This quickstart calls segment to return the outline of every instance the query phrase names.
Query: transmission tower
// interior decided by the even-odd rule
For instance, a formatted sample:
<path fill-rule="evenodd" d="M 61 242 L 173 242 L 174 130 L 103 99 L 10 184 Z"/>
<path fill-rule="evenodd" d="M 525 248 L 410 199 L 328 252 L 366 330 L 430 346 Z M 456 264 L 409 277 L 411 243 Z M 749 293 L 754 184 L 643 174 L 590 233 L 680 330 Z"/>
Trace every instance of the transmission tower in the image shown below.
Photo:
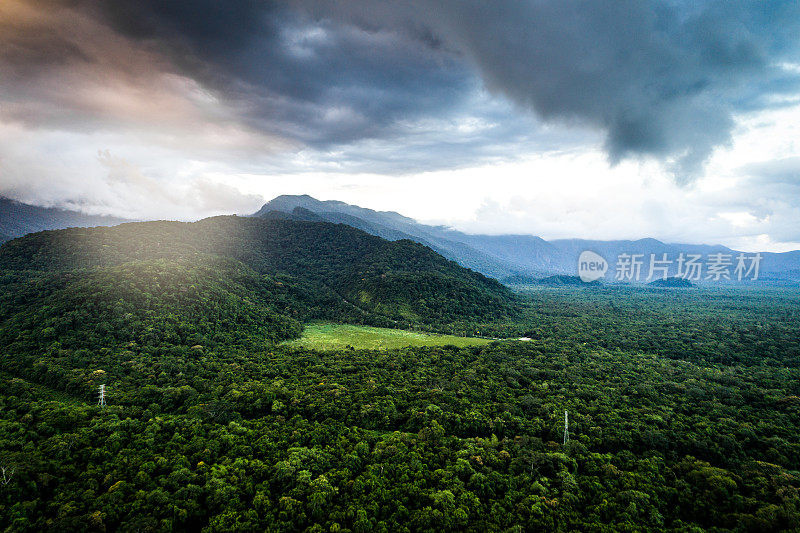
<path fill-rule="evenodd" d="M 565 446 L 569 440 L 568 418 L 568 411 L 564 410 L 564 433 L 563 442 Z"/>
<path fill-rule="evenodd" d="M 102 407 L 106 407 L 105 390 L 105 386 L 106 385 L 102 384 L 99 387 L 99 395 L 98 406 Z"/>

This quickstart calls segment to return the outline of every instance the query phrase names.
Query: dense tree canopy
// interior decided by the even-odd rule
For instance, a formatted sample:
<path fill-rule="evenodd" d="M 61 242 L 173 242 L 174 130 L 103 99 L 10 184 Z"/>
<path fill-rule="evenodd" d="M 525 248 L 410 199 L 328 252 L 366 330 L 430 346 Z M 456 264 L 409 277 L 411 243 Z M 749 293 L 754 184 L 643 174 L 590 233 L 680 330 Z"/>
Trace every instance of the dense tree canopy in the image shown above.
<path fill-rule="evenodd" d="M 491 319 L 514 315 L 513 299 L 509 291 L 498 282 L 461 267 L 419 244 L 407 240 L 390 242 L 345 225 L 320 222 L 303 222 L 229 216 L 206 219 L 195 223 L 163 222 L 130 223 L 108 228 L 81 228 L 42 232 L 9 242 L 0 249 L 0 272 L 47 271 L 83 271 L 154 260 L 195 263 L 210 257 L 235 261 L 261 275 L 288 276 L 295 279 L 287 285 L 309 292 L 334 293 L 340 301 L 335 308 L 356 308 L 356 314 L 375 315 L 376 322 L 423 323 L 430 324 L 466 319 Z M 353 311 L 329 312 L 330 318 L 350 319 Z"/>
<path fill-rule="evenodd" d="M 539 288 L 513 297 L 487 279 L 462 270 L 412 243 L 385 244 L 362 235 L 368 252 L 339 235 L 353 230 L 326 224 L 260 221 L 254 240 L 268 227 L 276 243 L 294 232 L 303 245 L 281 244 L 294 259 L 233 243 L 220 253 L 224 238 L 213 233 L 247 229 L 232 217 L 207 222 L 208 246 L 183 223 L 156 223 L 135 243 L 125 232 L 135 227 L 44 233 L 4 245 L 0 255 L 0 531 L 354 531 L 675 531 L 710 530 L 771 531 L 800 529 L 800 293 L 787 290 L 626 289 L 602 287 Z M 281 345 L 314 318 L 506 337 L 526 336 L 530 341 L 502 340 L 483 346 L 317 351 Z M 321 229 L 342 248 L 349 241 L 352 257 L 329 270 L 324 249 L 306 253 L 305 233 Z M 97 407 L 97 389 L 106 384 L 108 407 Z M 570 411 L 569 442 L 563 442 L 563 411 Z"/>

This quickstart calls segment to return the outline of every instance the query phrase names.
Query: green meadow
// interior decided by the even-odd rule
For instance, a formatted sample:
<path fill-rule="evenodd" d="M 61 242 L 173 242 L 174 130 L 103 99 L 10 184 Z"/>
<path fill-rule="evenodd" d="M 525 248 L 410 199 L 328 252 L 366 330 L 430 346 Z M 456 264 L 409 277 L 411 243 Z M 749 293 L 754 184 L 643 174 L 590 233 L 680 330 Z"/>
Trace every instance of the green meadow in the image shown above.
<path fill-rule="evenodd" d="M 313 323 L 306 326 L 300 339 L 284 343 L 290 346 L 321 350 L 340 349 L 350 346 L 357 349 L 389 349 L 413 346 L 431 346 L 454 345 L 459 347 L 486 344 L 493 341 L 487 339 L 417 332 L 396 329 L 330 323 Z"/>

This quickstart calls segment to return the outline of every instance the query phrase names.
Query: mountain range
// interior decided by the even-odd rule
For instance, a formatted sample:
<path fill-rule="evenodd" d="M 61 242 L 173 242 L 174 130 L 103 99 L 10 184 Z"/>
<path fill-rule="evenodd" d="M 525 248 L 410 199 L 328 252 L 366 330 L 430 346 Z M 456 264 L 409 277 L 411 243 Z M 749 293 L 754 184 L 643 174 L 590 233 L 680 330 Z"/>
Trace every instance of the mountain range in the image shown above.
<path fill-rule="evenodd" d="M 578 258 L 583 251 L 590 250 L 604 258 L 609 266 L 603 281 L 615 282 L 615 265 L 621 254 L 637 254 L 641 256 L 641 282 L 647 281 L 650 256 L 660 259 L 665 256 L 671 263 L 665 272 L 668 277 L 678 276 L 677 261 L 680 254 L 699 254 L 705 259 L 714 253 L 730 256 L 732 274 L 739 251 L 720 245 L 706 245 L 666 243 L 653 239 L 603 241 L 579 239 L 562 239 L 548 241 L 534 235 L 492 235 L 468 234 L 443 226 L 426 225 L 395 212 L 378 211 L 338 201 L 321 201 L 307 195 L 282 195 L 268 202 L 257 212 L 249 216 L 267 219 L 344 224 L 390 241 L 407 239 L 424 245 L 465 267 L 508 284 L 523 284 L 552 276 L 573 276 L 577 274 Z M 111 226 L 126 221 L 120 218 L 87 215 L 62 209 L 37 207 L 0 197 L 0 242 L 38 231 L 70 227 Z M 800 250 L 783 253 L 761 253 L 758 282 L 777 284 L 800 284 Z"/>
<path fill-rule="evenodd" d="M 307 195 L 284 195 L 273 199 L 252 215 L 257 217 L 343 223 L 389 240 L 410 239 L 425 245 L 466 267 L 511 284 L 520 284 L 537 279 L 557 275 L 576 275 L 578 271 L 578 259 L 583 251 L 590 250 L 603 257 L 610 266 L 603 279 L 614 282 L 616 263 L 621 254 L 641 255 L 641 282 L 647 281 L 651 253 L 658 259 L 666 258 L 673 263 L 667 266 L 666 277 L 678 276 L 677 261 L 680 255 L 698 254 L 705 260 L 712 254 L 730 255 L 730 271 L 732 279 L 737 257 L 741 252 L 719 245 L 672 244 L 653 239 L 603 241 L 579 239 L 564 239 L 548 241 L 532 235 L 491 235 L 469 234 L 442 226 L 425 225 L 395 212 L 376 211 L 338 201 L 319 201 Z M 762 282 L 793 284 L 800 282 L 800 251 L 782 253 L 761 253 L 758 279 Z M 746 254 L 749 266 L 752 254 Z M 704 281 L 705 273 L 699 281 Z"/>

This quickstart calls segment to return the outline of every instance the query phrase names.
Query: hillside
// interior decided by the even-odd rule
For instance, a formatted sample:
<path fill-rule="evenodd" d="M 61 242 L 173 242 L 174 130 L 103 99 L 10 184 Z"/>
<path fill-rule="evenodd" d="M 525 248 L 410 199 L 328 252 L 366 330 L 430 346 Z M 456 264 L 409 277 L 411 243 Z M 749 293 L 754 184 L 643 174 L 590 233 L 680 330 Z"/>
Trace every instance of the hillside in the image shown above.
<path fill-rule="evenodd" d="M 118 347 L 149 350 L 173 346 L 213 347 L 219 345 L 261 346 L 298 336 L 303 328 L 295 317 L 298 306 L 296 300 L 279 292 L 276 280 L 258 274 L 240 263 L 220 257 L 204 257 L 194 261 L 145 260 L 72 272 L 3 273 L 0 280 L 0 343 L 8 352 L 18 354 Z"/>
<path fill-rule="evenodd" d="M 512 312 L 511 294 L 499 283 L 450 262 L 429 249 L 410 241 L 389 242 L 341 224 L 259 219 L 230 216 L 205 219 L 195 223 L 165 222 L 129 223 L 114 227 L 80 228 L 37 233 L 6 243 L 0 250 L 0 272 L 5 272 L 5 311 L 0 317 L 14 318 L 1 327 L 37 332 L 37 324 L 62 323 L 65 312 L 73 323 L 91 324 L 119 336 L 120 331 L 131 331 L 131 341 L 137 328 L 114 323 L 122 317 L 130 323 L 141 323 L 180 344 L 195 343 L 195 337 L 215 340 L 225 328 L 239 330 L 239 341 L 255 338 L 277 341 L 299 335 L 297 320 L 326 319 L 388 327 L 416 323 L 433 326 L 456 321 L 483 320 L 505 316 Z M 170 326 L 161 320 L 165 314 L 176 318 Z M 201 314 L 208 309 L 216 315 L 213 319 Z M 65 308 L 58 310 L 47 302 L 57 302 Z M 147 320 L 147 316 L 157 317 L 157 324 Z"/>

